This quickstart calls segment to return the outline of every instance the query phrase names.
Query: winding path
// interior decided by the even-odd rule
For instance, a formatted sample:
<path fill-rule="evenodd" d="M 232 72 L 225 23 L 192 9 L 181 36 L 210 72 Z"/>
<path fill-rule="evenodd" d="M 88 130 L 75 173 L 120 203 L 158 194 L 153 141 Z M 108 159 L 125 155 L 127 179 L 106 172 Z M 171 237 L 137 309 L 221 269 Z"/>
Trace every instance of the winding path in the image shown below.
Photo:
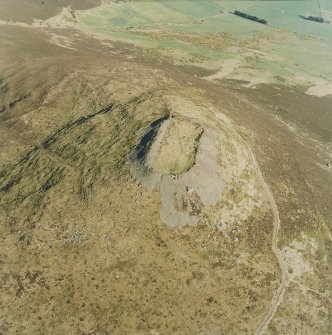
<path fill-rule="evenodd" d="M 271 302 L 270 308 L 266 315 L 255 331 L 253 335 L 262 335 L 268 326 L 272 319 L 282 299 L 285 289 L 287 285 L 287 268 L 280 251 L 277 245 L 278 239 L 278 235 L 280 227 L 280 220 L 278 208 L 272 193 L 267 183 L 264 178 L 256 159 L 250 147 L 242 137 L 233 127 L 228 124 L 215 113 L 215 116 L 224 123 L 227 127 L 235 136 L 239 138 L 244 145 L 248 151 L 251 160 L 260 182 L 268 198 L 272 208 L 274 219 L 274 224 L 272 240 L 272 249 L 278 261 L 282 273 L 280 285 L 275 293 Z"/>
<path fill-rule="evenodd" d="M 278 235 L 280 227 L 280 220 L 278 208 L 275 201 L 272 193 L 269 187 L 264 178 L 256 160 L 251 150 L 247 144 L 242 138 L 239 134 L 238 135 L 250 154 L 250 156 L 256 171 L 259 179 L 270 202 L 272 208 L 274 219 L 274 225 L 272 241 L 272 249 L 278 261 L 282 273 L 281 282 L 272 300 L 270 308 L 268 312 L 256 330 L 254 334 L 257 335 L 261 335 L 269 324 L 273 317 L 281 300 L 285 290 L 287 282 L 287 268 L 285 263 L 282 257 L 279 249 L 277 245 L 278 239 Z"/>

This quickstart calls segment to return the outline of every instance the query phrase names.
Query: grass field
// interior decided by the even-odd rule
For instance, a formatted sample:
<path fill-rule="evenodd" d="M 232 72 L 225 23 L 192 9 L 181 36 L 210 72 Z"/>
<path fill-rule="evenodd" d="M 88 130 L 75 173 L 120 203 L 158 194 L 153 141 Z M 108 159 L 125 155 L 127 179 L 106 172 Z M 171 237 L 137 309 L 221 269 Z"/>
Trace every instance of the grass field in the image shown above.
<path fill-rule="evenodd" d="M 262 1 L 246 9 L 252 3 L 245 1 L 225 1 L 209 0 L 189 1 L 160 0 L 156 1 L 148 1 L 128 2 L 104 5 L 89 11 L 80 11 L 77 15 L 83 28 L 116 40 L 130 42 L 145 48 L 150 56 L 166 58 L 172 62 L 192 63 L 215 70 L 223 70 L 220 60 L 237 59 L 238 65 L 227 77 L 231 79 L 241 79 L 246 81 L 253 76 L 257 79 L 251 85 L 263 82 L 278 83 L 287 83 L 305 90 L 312 86 L 325 86 L 328 94 L 332 89 L 332 64 L 329 60 L 332 50 L 332 25 L 313 22 L 303 19 L 301 15 L 319 15 L 315 1 Z M 267 20 L 270 24 L 264 25 L 231 14 L 236 8 Z M 329 20 L 332 15 L 332 3 L 325 0 L 322 4 L 324 16 Z M 319 49 L 319 57 L 316 56 Z"/>

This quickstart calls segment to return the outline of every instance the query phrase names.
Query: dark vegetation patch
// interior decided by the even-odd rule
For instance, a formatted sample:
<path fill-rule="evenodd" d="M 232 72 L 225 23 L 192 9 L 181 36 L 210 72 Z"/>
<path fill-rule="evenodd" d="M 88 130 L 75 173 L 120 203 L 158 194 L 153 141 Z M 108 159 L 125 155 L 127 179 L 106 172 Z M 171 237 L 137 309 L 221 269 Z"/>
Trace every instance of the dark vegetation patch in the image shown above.
<path fill-rule="evenodd" d="M 8 84 L 3 77 L 0 77 L 0 95 L 3 95 L 8 92 L 9 88 Z"/>
<path fill-rule="evenodd" d="M 233 14 L 247 19 L 250 20 L 263 24 L 267 24 L 268 22 L 267 20 L 259 18 L 255 16 L 247 14 L 243 12 L 236 10 L 233 13 Z"/>
<path fill-rule="evenodd" d="M 240 89 L 242 95 L 243 94 L 256 104 L 262 105 L 267 114 L 275 114 L 282 118 L 284 121 L 296 124 L 306 132 L 311 133 L 324 141 L 329 142 L 332 140 L 332 134 L 330 125 L 332 124 L 332 112 L 331 107 L 332 101 L 331 97 L 318 97 L 305 94 L 295 88 L 288 87 L 282 84 L 278 85 L 262 84 L 254 90 L 243 88 Z M 229 85 L 233 87 L 232 83 Z"/>
<path fill-rule="evenodd" d="M 98 112 L 79 117 L 79 118 L 71 122 L 70 122 L 53 134 L 49 136 L 46 140 L 43 141 L 42 145 L 45 149 L 49 147 L 55 142 L 66 132 L 80 125 L 85 123 L 96 116 L 100 114 L 104 114 L 109 112 L 113 109 L 113 104 L 110 104 L 110 105 L 98 111 Z"/>
<path fill-rule="evenodd" d="M 299 17 L 301 17 L 303 19 L 316 22 L 321 23 L 329 23 L 331 22 L 327 20 L 322 17 L 318 16 L 317 18 L 317 16 L 313 16 L 309 15 L 307 16 L 299 15 Z"/>
<path fill-rule="evenodd" d="M 16 106 L 16 104 L 26 99 L 30 96 L 30 94 L 22 93 L 18 94 L 9 104 L 9 107 L 12 108 Z"/>

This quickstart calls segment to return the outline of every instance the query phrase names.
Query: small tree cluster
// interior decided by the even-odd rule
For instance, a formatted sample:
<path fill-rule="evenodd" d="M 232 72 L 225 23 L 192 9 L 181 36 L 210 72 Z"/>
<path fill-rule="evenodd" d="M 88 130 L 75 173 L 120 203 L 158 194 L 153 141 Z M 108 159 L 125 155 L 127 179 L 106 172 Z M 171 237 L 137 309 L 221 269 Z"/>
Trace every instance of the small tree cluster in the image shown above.
<path fill-rule="evenodd" d="M 263 24 L 267 24 L 268 22 L 267 20 L 258 18 L 258 17 L 251 15 L 245 13 L 237 10 L 236 10 L 232 13 L 234 14 L 247 19 Z"/>
<path fill-rule="evenodd" d="M 309 20 L 321 23 L 324 23 L 325 22 L 324 18 L 320 17 L 311 16 L 307 16 L 306 19 Z"/>

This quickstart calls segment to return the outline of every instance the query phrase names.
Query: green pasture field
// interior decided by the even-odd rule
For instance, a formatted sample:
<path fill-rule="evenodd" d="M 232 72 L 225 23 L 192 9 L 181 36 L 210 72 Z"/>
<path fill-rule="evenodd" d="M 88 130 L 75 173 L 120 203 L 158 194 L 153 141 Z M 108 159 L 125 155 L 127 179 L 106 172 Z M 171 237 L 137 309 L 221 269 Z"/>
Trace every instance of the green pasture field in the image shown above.
<path fill-rule="evenodd" d="M 244 57 L 242 66 L 249 66 L 258 70 L 271 71 L 271 77 L 278 76 L 289 78 L 302 74 L 321 77 L 332 81 L 332 64 L 329 60 L 332 50 L 332 24 L 322 24 L 306 20 L 300 16 L 309 15 L 320 16 L 316 1 L 309 0 L 303 1 L 261 1 L 251 6 L 251 1 L 193 0 L 143 0 L 141 1 L 106 4 L 91 10 L 78 12 L 77 16 L 80 24 L 85 28 L 113 39 L 134 43 L 146 49 L 160 49 L 160 53 L 165 52 L 176 61 L 185 60 L 194 62 L 198 59 L 207 66 L 227 58 L 231 58 L 239 55 L 230 48 L 236 46 L 242 41 L 241 50 L 259 50 L 280 58 L 278 59 L 262 59 L 258 62 L 252 62 Z M 269 24 L 265 25 L 236 16 L 231 13 L 237 9 L 267 20 Z M 332 1 L 322 0 L 321 5 L 323 9 L 322 13 L 326 19 L 332 19 Z M 230 34 L 232 41 L 223 48 L 218 44 L 213 44 L 214 39 L 225 33 Z"/>

